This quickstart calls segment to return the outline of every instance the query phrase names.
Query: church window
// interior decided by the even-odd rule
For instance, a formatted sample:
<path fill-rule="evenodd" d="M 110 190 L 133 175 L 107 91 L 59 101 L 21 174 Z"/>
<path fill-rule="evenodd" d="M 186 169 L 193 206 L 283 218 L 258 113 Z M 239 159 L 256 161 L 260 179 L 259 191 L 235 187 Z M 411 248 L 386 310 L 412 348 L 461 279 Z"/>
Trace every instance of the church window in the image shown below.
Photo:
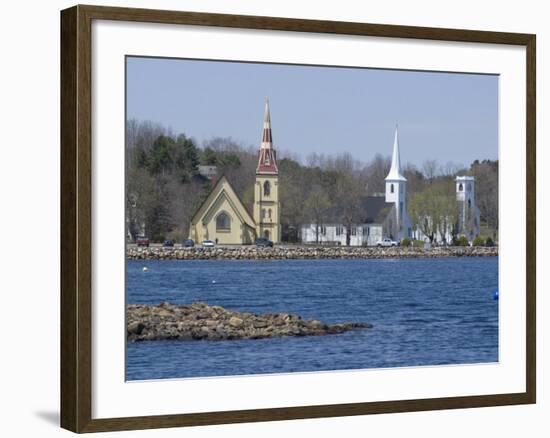
<path fill-rule="evenodd" d="M 264 236 L 267 240 L 268 239 L 270 238 L 270 234 L 269 230 L 265 230 L 264 232 Z"/>
<path fill-rule="evenodd" d="M 394 184 L 391 184 L 390 187 L 390 193 L 394 193 Z"/>
<path fill-rule="evenodd" d="M 268 216 L 271 220 L 272 216 L 272 209 L 270 209 L 272 208 L 268 209 Z"/>
<path fill-rule="evenodd" d="M 261 211 L 261 219 L 264 219 L 266 215 L 266 211 L 267 210 L 263 209 Z"/>
<path fill-rule="evenodd" d="M 463 191 L 463 184 L 461 183 L 460 182 L 458 190 L 461 191 Z"/>
<path fill-rule="evenodd" d="M 225 231 L 230 230 L 230 217 L 225 213 L 221 213 L 217 216 L 216 221 L 216 230 L 220 230 Z"/>
<path fill-rule="evenodd" d="M 264 196 L 270 196 L 270 183 L 269 181 L 265 181 L 263 187 Z"/>

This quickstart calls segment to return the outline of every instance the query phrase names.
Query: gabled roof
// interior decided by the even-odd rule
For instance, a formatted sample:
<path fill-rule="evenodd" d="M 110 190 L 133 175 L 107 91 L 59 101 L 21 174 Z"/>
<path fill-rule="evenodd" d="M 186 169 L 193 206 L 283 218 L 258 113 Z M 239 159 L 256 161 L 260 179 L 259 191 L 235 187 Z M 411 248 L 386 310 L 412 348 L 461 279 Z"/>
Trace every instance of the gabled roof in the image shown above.
<path fill-rule="evenodd" d="M 386 218 L 394 204 L 385 201 L 385 196 L 367 196 L 361 199 L 361 204 L 364 215 L 363 223 L 382 223 Z"/>
<path fill-rule="evenodd" d="M 236 213 L 244 223 L 253 228 L 255 228 L 255 222 L 246 208 L 225 176 L 222 176 L 218 181 L 191 219 L 191 224 L 196 224 L 200 220 L 208 215 L 210 211 L 214 208 L 217 202 L 221 197 L 225 196 L 228 201 L 231 205 Z"/>

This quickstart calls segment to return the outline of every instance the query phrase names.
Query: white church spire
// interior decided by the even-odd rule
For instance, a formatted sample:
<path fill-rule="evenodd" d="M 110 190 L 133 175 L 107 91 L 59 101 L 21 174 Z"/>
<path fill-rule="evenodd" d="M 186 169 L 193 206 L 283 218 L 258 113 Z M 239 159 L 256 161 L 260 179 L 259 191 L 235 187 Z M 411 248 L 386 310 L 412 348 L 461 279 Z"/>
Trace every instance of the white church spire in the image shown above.
<path fill-rule="evenodd" d="M 406 178 L 402 175 L 401 170 L 400 157 L 399 146 L 398 131 L 398 127 L 396 124 L 395 132 L 393 148 L 392 161 L 390 171 L 385 179 L 388 180 L 402 181 L 406 181 Z"/>

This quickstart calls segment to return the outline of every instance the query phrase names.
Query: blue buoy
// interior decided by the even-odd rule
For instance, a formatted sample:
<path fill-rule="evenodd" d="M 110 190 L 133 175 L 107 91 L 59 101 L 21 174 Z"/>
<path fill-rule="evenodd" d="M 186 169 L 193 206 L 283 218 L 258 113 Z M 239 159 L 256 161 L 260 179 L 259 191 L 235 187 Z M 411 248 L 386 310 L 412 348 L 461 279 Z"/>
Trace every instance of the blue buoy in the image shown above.
<path fill-rule="evenodd" d="M 498 290 L 494 292 L 493 295 L 493 300 L 498 300 L 499 298 L 499 292 Z"/>

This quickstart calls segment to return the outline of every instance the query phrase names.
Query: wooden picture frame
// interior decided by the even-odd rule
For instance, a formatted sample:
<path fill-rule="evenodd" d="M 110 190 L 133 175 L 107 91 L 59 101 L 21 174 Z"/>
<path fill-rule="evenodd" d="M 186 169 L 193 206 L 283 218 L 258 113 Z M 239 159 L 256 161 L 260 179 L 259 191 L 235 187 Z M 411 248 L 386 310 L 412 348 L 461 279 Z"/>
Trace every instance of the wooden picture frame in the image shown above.
<path fill-rule="evenodd" d="M 536 403 L 536 212 L 535 101 L 536 82 L 535 75 L 536 35 L 510 33 L 297 19 L 89 6 L 76 6 L 61 12 L 61 427 L 76 432 L 90 432 L 297 419 L 374 414 Z M 523 46 L 526 50 L 526 139 L 526 256 L 526 391 L 518 393 L 324 405 L 167 415 L 92 419 L 92 194 L 92 98 L 91 81 L 92 59 L 92 24 L 93 20 L 105 20 L 284 31 L 394 38 L 400 38 Z"/>

